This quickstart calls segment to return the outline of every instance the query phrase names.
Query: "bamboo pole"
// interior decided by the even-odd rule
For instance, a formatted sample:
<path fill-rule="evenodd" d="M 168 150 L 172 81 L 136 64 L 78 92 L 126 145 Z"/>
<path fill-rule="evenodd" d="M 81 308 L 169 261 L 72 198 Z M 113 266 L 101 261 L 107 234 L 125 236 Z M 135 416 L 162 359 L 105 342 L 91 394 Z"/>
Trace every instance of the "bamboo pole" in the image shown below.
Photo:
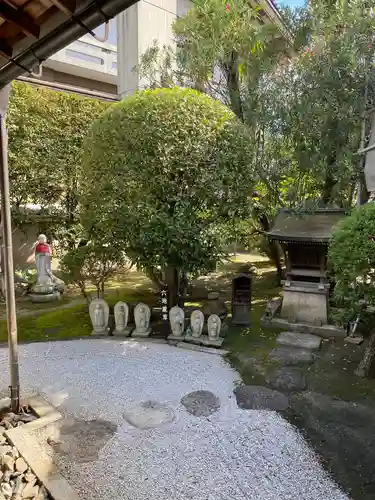
<path fill-rule="evenodd" d="M 6 310 L 7 314 L 8 338 L 10 369 L 10 375 L 11 383 L 10 387 L 11 399 L 11 408 L 13 412 L 19 412 L 19 372 L 18 353 L 16 312 L 14 282 L 14 273 L 12 243 L 11 216 L 9 189 L 9 179 L 7 149 L 7 134 L 5 122 L 5 116 L 8 102 L 9 88 L 5 88 L 0 91 L 0 183 L 1 205 L 1 213 L 3 236 L 3 269 L 5 281 Z"/>

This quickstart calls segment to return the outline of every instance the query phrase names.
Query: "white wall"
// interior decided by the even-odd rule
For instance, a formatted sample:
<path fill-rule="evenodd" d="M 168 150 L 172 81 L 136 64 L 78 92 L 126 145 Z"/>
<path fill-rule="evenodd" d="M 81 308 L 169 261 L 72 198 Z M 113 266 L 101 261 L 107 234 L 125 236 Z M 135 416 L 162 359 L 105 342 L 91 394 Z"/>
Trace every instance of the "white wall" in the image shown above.
<path fill-rule="evenodd" d="M 140 1 L 119 15 L 117 19 L 118 45 L 118 92 L 121 97 L 131 94 L 143 87 L 143 82 L 139 80 L 138 74 L 133 71 L 134 67 L 138 64 L 141 55 L 153 44 L 154 40 L 158 41 L 159 46 L 166 45 L 174 45 L 172 29 L 172 25 L 176 18 L 182 16 L 188 11 L 190 4 L 190 0 L 140 0 Z"/>

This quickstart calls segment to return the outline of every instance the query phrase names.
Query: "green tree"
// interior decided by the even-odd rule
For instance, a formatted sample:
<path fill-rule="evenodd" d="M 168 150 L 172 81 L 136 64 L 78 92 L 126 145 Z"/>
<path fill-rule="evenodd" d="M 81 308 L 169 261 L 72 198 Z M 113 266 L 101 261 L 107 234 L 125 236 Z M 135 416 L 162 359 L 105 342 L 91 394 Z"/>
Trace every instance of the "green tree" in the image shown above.
<path fill-rule="evenodd" d="M 370 202 L 354 210 L 351 215 L 345 218 L 334 231 L 329 250 L 329 260 L 336 283 L 334 290 L 334 297 L 337 303 L 342 309 L 344 313 L 344 321 L 353 320 L 361 309 L 361 301 L 366 300 L 370 305 L 375 306 L 375 203 Z"/>
<path fill-rule="evenodd" d="M 72 249 L 65 254 L 61 262 L 61 270 L 67 283 L 73 283 L 79 287 L 83 296 L 90 302 L 90 297 L 87 292 L 87 285 L 90 284 L 95 287 L 98 298 L 103 298 L 105 283 L 121 271 L 122 273 L 126 268 L 126 258 L 124 252 L 117 248 L 110 245 L 106 245 L 95 242 L 89 242 L 88 244 Z"/>
<path fill-rule="evenodd" d="M 147 269 L 155 277 L 160 269 L 169 288 L 171 303 L 176 304 L 178 291 L 178 278 L 181 272 L 195 273 L 211 269 L 222 256 L 226 233 L 220 230 L 220 225 L 248 215 L 250 193 L 256 179 L 251 160 L 252 145 L 246 130 L 226 106 L 194 90 L 174 88 L 140 92 L 114 106 L 94 123 L 86 143 L 85 162 L 85 189 L 83 223 L 87 230 L 103 240 L 117 242 L 137 265 Z"/>
<path fill-rule="evenodd" d="M 255 144 L 254 169 L 262 173 L 262 179 L 257 188 L 257 195 L 253 202 L 254 230 L 262 234 L 267 231 L 277 208 L 283 206 L 296 208 L 323 205 L 351 206 L 356 190 L 357 179 L 363 180 L 363 166 L 361 158 L 355 154 L 369 128 L 368 111 L 374 104 L 374 85 L 372 68 L 374 21 L 372 2 L 353 0 L 349 2 L 315 0 L 305 9 L 283 11 L 284 28 L 277 29 L 257 24 L 258 11 L 250 9 L 245 1 L 204 0 L 197 2 L 185 17 L 175 22 L 174 29 L 178 46 L 176 52 L 170 48 L 151 47 L 142 58 L 140 67 L 150 84 L 167 86 L 176 83 L 195 86 L 226 103 L 247 126 Z M 267 253 L 275 260 L 281 270 L 276 248 L 266 246 Z"/>
<path fill-rule="evenodd" d="M 79 191 L 83 141 L 93 120 L 99 116 L 109 107 L 109 103 L 82 97 L 72 94 L 33 87 L 27 83 L 14 82 L 12 89 L 7 116 L 7 124 L 9 136 L 9 148 L 10 190 L 13 218 L 15 224 L 21 224 L 27 217 L 21 207 L 28 203 L 41 205 L 41 212 L 57 216 L 51 218 L 51 229 L 62 243 L 70 247 L 74 243 L 79 219 Z"/>
<path fill-rule="evenodd" d="M 358 179 L 363 182 L 363 170 L 362 159 L 356 153 L 360 146 L 362 134 L 366 136 L 370 126 L 368 112 L 374 105 L 374 78 L 372 68 L 374 52 L 373 37 L 375 22 L 370 6 L 361 0 L 352 0 L 349 8 L 345 8 L 345 2 L 313 1 L 309 11 L 309 35 L 304 46 L 290 64 L 279 68 L 272 78 L 271 90 L 276 97 L 273 109 L 273 130 L 278 132 L 283 151 L 289 150 L 291 171 L 298 172 L 300 194 L 306 198 L 318 198 L 323 205 L 334 204 L 341 206 L 351 206 Z"/>

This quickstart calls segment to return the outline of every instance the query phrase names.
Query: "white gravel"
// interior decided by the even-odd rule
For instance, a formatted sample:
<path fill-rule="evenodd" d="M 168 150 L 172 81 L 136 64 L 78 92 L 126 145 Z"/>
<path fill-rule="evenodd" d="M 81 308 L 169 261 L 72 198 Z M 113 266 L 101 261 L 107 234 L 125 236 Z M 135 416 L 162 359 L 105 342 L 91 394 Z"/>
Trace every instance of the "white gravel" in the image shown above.
<path fill-rule="evenodd" d="M 22 391 L 37 391 L 46 396 L 68 416 L 87 420 L 104 419 L 118 425 L 116 433 L 100 451 L 98 461 L 74 465 L 72 456 L 62 459 L 63 470 L 83 499 L 96 500 L 300 500 L 343 500 L 348 498 L 324 471 L 317 458 L 299 433 L 277 413 L 265 411 L 248 411 L 238 409 L 232 391 L 239 377 L 219 356 L 179 349 L 166 345 L 126 341 L 93 339 L 64 342 L 31 344 L 20 347 Z M 158 428 L 144 430 L 133 427 L 123 419 L 123 413 L 128 405 L 151 399 L 166 404 L 176 413 L 175 421 Z M 189 414 L 180 403 L 181 397 L 195 390 L 210 390 L 221 399 L 221 409 L 209 418 L 198 418 Z M 0 349 L 0 391 L 4 392 L 9 384 L 7 349 Z"/>

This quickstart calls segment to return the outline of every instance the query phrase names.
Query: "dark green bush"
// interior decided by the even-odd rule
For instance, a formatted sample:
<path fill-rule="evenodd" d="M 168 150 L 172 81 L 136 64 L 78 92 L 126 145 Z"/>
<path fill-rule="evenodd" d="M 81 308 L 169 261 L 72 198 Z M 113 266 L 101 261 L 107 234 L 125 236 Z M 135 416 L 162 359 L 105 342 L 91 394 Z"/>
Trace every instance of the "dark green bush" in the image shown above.
<path fill-rule="evenodd" d="M 333 296 L 337 306 L 343 309 L 343 320 L 353 320 L 362 308 L 362 301 L 366 300 L 371 306 L 375 305 L 375 240 L 375 217 L 375 203 L 368 203 L 356 209 L 338 225 L 333 234 L 329 249 L 329 261 L 336 283 Z"/>

